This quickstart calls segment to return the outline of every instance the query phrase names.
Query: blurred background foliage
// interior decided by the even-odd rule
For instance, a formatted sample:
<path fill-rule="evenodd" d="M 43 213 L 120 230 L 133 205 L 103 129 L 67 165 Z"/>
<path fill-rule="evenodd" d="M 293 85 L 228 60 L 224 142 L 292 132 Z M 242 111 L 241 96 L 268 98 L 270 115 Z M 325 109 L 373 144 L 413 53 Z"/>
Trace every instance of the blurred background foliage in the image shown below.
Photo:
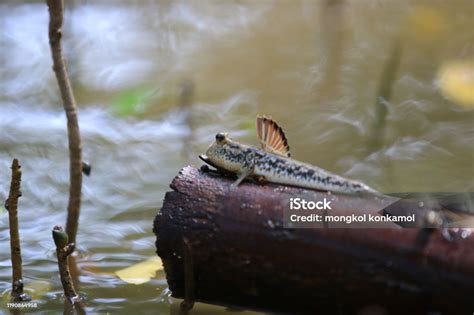
<path fill-rule="evenodd" d="M 230 1 L 98 1 L 68 0 L 64 30 L 64 48 L 78 105 L 85 159 L 93 165 L 92 175 L 84 181 L 84 201 L 78 236 L 80 277 L 79 291 L 87 300 L 87 311 L 125 313 L 136 310 L 137 302 L 144 312 L 169 314 L 171 302 L 162 271 L 150 281 L 137 285 L 120 279 L 115 272 L 154 256 L 154 241 L 150 226 L 170 181 L 181 167 L 188 164 L 200 165 L 197 155 L 203 152 L 217 131 L 227 131 L 239 141 L 255 144 L 254 118 L 257 113 L 273 116 L 284 128 L 295 158 L 365 182 L 376 189 L 387 192 L 420 191 L 470 191 L 474 190 L 473 159 L 474 4 L 471 0 L 393 1 L 386 0 Z M 0 196 L 4 198 L 8 190 L 9 166 L 13 157 L 19 158 L 23 166 L 23 196 L 20 202 L 20 219 L 26 287 L 40 304 L 38 312 L 48 313 L 62 309 L 61 291 L 50 233 L 51 226 L 65 222 L 68 181 L 68 157 L 65 119 L 53 72 L 47 37 L 48 9 L 43 1 L 2 1 L 0 8 Z M 10 265 L 7 216 L 0 208 L 0 292 L 7 296 L 10 288 Z"/>

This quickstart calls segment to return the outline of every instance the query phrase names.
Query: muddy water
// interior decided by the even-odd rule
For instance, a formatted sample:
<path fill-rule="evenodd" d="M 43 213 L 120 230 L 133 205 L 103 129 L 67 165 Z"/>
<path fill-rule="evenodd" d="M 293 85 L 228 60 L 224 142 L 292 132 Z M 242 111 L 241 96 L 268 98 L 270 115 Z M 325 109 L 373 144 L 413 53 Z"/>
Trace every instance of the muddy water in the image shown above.
<path fill-rule="evenodd" d="M 162 272 L 154 280 L 142 285 L 129 284 L 117 278 L 113 272 L 154 256 L 153 219 L 160 207 L 169 182 L 181 167 L 188 164 L 201 165 L 196 155 L 201 154 L 216 132 L 224 130 L 241 141 L 255 143 L 254 118 L 257 113 L 271 115 L 286 129 L 293 157 L 362 181 L 385 192 L 418 191 L 473 191 L 473 111 L 443 96 L 439 88 L 437 73 L 442 64 L 451 60 L 468 60 L 474 58 L 474 7 L 471 1 L 310 1 L 157 2 L 153 1 L 71 1 L 68 9 L 64 31 L 65 50 L 78 103 L 85 159 L 92 164 L 92 175 L 84 179 L 83 203 L 78 240 L 81 294 L 86 297 L 87 312 L 131 313 L 139 306 L 144 313 L 168 314 L 172 305 Z M 65 221 L 68 187 L 68 157 L 65 121 L 51 65 L 47 36 L 47 10 L 42 1 L 19 4 L 12 1 L 0 5 L 0 198 L 4 199 L 8 190 L 11 158 L 18 157 L 23 167 L 23 196 L 20 202 L 20 219 L 25 281 L 39 306 L 35 313 L 53 313 L 62 311 L 61 287 L 57 277 L 51 227 Z M 373 128 L 377 119 L 376 100 L 388 61 L 394 54 L 394 49 L 400 49 L 401 55 L 390 85 L 391 95 L 384 103 L 387 109 L 382 129 Z M 6 298 L 10 287 L 10 265 L 7 213 L 3 208 L 0 212 L 0 291 Z M 378 145 L 371 145 L 371 140 L 380 133 Z M 0 312 L 6 312 L 4 300 L 0 305 Z"/>

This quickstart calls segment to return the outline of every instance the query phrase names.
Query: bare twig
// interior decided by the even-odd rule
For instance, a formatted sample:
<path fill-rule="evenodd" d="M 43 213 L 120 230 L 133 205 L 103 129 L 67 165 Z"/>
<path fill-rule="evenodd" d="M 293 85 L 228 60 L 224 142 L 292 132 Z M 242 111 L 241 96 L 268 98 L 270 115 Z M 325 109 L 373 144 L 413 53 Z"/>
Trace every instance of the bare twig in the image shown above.
<path fill-rule="evenodd" d="M 56 250 L 61 281 L 64 291 L 64 293 L 68 301 L 72 304 L 78 304 L 80 301 L 80 297 L 76 292 L 70 275 L 68 263 L 68 256 L 73 252 L 75 247 L 74 243 L 70 243 L 68 235 L 61 226 L 55 226 L 52 231 L 52 235 L 56 246 Z"/>
<path fill-rule="evenodd" d="M 68 136 L 70 157 L 70 186 L 68 208 L 68 214 L 66 226 L 66 230 L 72 243 L 76 243 L 76 236 L 77 232 L 81 201 L 82 171 L 82 152 L 80 134 L 75 101 L 72 89 L 68 75 L 64 58 L 62 53 L 61 42 L 64 5 L 63 0 L 47 0 L 50 15 L 49 36 L 53 62 L 53 69 L 57 79 L 63 102 L 63 104 L 67 119 Z"/>
<path fill-rule="evenodd" d="M 10 242 L 11 248 L 12 272 L 12 288 L 11 297 L 14 302 L 29 300 L 31 298 L 23 292 L 22 266 L 22 262 L 20 242 L 18 218 L 18 200 L 21 195 L 20 187 L 21 183 L 21 167 L 17 159 L 14 159 L 11 166 L 12 172 L 10 190 L 8 198 L 5 202 L 5 207 L 9 213 Z"/>

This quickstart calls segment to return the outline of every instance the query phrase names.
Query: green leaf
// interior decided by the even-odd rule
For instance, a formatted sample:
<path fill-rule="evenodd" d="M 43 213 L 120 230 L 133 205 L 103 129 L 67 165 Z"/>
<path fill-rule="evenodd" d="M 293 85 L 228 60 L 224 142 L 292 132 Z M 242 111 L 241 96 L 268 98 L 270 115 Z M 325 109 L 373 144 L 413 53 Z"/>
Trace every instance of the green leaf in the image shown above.
<path fill-rule="evenodd" d="M 153 90 L 148 87 L 138 87 L 121 92 L 114 101 L 111 106 L 112 110 L 116 115 L 124 117 L 137 114 L 143 112 L 150 107 Z"/>

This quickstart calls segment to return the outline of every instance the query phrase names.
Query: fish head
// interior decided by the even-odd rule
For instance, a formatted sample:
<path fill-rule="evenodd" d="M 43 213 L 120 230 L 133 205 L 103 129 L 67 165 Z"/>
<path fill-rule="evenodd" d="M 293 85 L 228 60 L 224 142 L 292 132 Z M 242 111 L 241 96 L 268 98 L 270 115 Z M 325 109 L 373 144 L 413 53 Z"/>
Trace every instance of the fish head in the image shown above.
<path fill-rule="evenodd" d="M 214 167 L 235 173 L 239 172 L 241 170 L 243 161 L 242 160 L 242 150 L 241 145 L 231 140 L 227 133 L 221 132 L 216 134 L 214 143 L 213 141 L 206 151 L 206 156 L 199 156 L 204 161 Z"/>

